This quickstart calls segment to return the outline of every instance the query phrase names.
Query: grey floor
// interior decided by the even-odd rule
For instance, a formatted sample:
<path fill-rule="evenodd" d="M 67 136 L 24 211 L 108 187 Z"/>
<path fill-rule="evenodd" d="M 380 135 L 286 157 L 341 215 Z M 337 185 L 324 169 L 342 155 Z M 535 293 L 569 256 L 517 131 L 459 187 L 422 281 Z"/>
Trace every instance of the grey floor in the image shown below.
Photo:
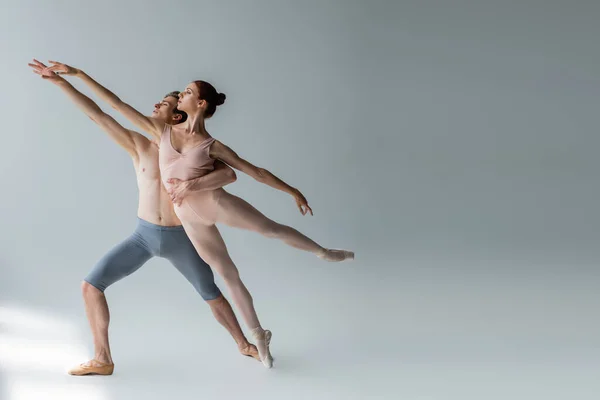
<path fill-rule="evenodd" d="M 537 266 L 507 262 L 435 262 L 424 257 L 400 258 L 390 265 L 368 264 L 369 254 L 361 254 L 354 264 L 328 264 L 288 249 L 275 248 L 270 265 L 262 265 L 257 255 L 245 264 L 245 275 L 264 325 L 274 332 L 272 348 L 276 361 L 273 370 L 266 370 L 258 362 L 239 356 L 232 342 L 184 280 L 162 260 L 153 260 L 135 275 L 106 291 L 112 311 L 111 340 L 117 370 L 112 377 L 68 377 L 63 371 L 90 355 L 90 341 L 77 286 L 57 295 L 55 307 L 28 307 L 22 304 L 4 302 L 0 312 L 3 398 L 9 400 L 34 399 L 154 399 L 177 398 L 228 399 L 233 398 L 286 399 L 596 399 L 600 390 L 597 377 L 600 369 L 597 311 L 599 303 L 597 274 L 581 266 Z M 398 271 L 385 276 L 375 271 Z M 283 265 L 279 271 L 272 265 Z"/>

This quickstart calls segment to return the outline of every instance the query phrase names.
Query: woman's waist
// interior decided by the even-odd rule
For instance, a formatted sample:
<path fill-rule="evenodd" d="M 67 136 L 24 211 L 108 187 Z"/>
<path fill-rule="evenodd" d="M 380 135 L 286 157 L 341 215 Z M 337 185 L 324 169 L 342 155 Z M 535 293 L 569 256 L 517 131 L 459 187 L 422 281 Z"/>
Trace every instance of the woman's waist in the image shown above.
<path fill-rule="evenodd" d="M 192 192 L 192 193 L 186 195 L 180 205 L 175 205 L 175 212 L 181 221 L 189 222 L 197 220 L 204 224 L 213 224 L 217 221 L 220 208 L 219 203 L 222 196 L 226 193 L 224 189 L 221 188 L 212 190 Z"/>
<path fill-rule="evenodd" d="M 214 170 L 213 165 L 200 167 L 186 168 L 176 168 L 175 169 L 176 165 L 165 166 L 160 169 L 162 181 L 166 182 L 170 179 L 178 179 L 183 181 L 187 181 L 197 179 L 205 176 Z"/>
<path fill-rule="evenodd" d="M 191 190 L 187 192 L 183 200 L 183 201 L 194 202 L 194 201 L 207 199 L 214 200 L 218 200 L 225 191 L 223 188 L 216 188 L 218 189 L 204 190 L 197 190 L 195 191 Z"/>

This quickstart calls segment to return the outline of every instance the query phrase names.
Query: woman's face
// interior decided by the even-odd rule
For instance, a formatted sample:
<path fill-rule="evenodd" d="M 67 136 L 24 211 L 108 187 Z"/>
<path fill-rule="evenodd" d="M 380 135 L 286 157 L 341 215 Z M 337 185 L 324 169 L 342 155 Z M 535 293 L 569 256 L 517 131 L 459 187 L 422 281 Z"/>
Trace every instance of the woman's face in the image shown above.
<path fill-rule="evenodd" d="M 178 109 L 187 113 L 192 114 L 200 108 L 201 104 L 201 100 L 199 100 L 199 90 L 196 84 L 192 81 L 179 95 L 179 100 L 177 106 Z"/>

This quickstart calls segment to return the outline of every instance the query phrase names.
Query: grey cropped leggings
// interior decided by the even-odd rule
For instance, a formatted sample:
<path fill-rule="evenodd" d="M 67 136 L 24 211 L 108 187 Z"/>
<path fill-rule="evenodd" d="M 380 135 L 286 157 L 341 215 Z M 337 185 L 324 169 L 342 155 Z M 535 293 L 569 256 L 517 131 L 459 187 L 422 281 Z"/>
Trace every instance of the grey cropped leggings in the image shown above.
<path fill-rule="evenodd" d="M 102 292 L 111 285 L 136 271 L 146 262 L 153 257 L 160 257 L 169 260 L 192 285 L 205 301 L 212 300 L 220 296 L 221 292 L 214 282 L 214 276 L 210 267 L 198 254 L 185 232 L 182 226 L 168 227 L 156 225 L 138 218 L 138 224 L 132 235 L 114 247 L 100 259 L 84 280 Z"/>

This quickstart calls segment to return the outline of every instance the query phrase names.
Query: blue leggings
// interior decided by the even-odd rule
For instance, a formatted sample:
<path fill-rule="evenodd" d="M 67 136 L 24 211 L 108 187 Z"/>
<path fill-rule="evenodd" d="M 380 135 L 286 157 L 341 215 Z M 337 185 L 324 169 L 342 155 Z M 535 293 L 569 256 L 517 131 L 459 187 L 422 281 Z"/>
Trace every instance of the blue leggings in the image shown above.
<path fill-rule="evenodd" d="M 136 271 L 152 257 L 160 257 L 169 260 L 185 277 L 194 287 L 204 300 L 212 300 L 220 296 L 221 292 L 214 282 L 214 276 L 210 267 L 198 254 L 185 232 L 182 226 L 168 227 L 156 225 L 138 218 L 138 225 L 132 235 L 114 247 L 100 259 L 84 280 L 102 292 L 111 285 Z"/>

